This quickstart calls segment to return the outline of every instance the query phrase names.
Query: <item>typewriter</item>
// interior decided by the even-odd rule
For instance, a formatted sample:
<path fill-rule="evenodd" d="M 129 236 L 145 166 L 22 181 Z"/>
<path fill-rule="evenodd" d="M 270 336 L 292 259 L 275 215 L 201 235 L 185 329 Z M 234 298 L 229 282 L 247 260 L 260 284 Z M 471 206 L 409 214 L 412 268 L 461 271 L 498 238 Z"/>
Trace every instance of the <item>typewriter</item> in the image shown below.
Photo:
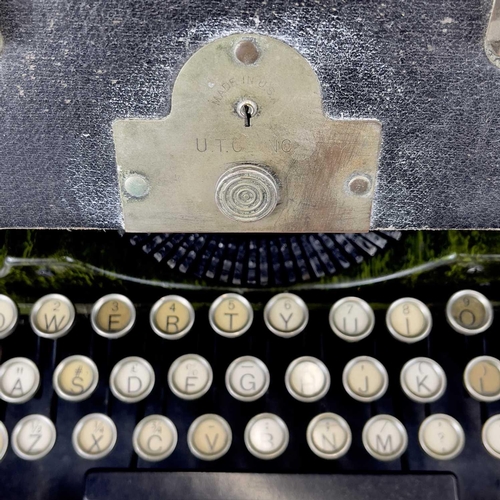
<path fill-rule="evenodd" d="M 50 1 L 5 0 L 0 7 L 0 168 L 2 183 L 0 250 L 0 498 L 30 499 L 351 500 L 491 500 L 500 498 L 500 340 L 497 335 L 500 298 L 499 174 L 498 133 L 500 126 L 500 1 L 447 2 L 426 0 L 261 2 Z"/>

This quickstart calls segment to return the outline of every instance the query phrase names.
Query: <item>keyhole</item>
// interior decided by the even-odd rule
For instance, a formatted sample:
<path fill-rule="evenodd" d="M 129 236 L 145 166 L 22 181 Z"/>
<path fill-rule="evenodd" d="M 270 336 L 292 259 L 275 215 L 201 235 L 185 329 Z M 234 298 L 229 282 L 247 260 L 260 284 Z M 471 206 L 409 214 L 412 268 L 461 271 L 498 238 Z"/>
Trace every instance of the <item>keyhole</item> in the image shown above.
<path fill-rule="evenodd" d="M 236 106 L 236 111 L 239 117 L 243 118 L 245 127 L 250 127 L 252 118 L 256 115 L 257 111 L 257 104 L 250 100 L 244 100 L 239 102 Z"/>
<path fill-rule="evenodd" d="M 245 127 L 250 127 L 252 114 L 248 105 L 244 105 L 243 110 L 245 116 L 244 121 L 245 119 Z"/>

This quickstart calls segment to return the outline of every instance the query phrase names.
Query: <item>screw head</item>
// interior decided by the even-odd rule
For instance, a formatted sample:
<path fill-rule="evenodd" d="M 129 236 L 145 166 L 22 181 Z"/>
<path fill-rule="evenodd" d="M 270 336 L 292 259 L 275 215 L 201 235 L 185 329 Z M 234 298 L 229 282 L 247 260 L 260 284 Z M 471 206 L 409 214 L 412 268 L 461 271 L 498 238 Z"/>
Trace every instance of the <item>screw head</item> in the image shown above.
<path fill-rule="evenodd" d="M 349 180 L 348 184 L 348 188 L 351 194 L 358 196 L 364 196 L 368 194 L 371 188 L 371 181 L 367 176 L 363 175 L 356 175 Z"/>

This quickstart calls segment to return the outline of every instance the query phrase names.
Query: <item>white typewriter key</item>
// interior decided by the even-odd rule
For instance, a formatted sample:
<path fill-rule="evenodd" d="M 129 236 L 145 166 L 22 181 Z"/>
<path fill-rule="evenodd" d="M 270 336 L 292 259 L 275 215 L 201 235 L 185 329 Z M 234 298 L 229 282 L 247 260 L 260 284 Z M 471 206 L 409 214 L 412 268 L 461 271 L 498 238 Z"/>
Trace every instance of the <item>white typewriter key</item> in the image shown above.
<path fill-rule="evenodd" d="M 423 450 L 430 456 L 439 460 L 449 460 L 458 456 L 461 452 L 465 444 L 465 437 L 464 432 L 459 422 L 449 415 L 443 414 L 435 414 L 426 418 L 420 426 L 418 435 L 420 444 Z"/>
<path fill-rule="evenodd" d="M 18 309 L 15 303 L 8 297 L 4 295 L 0 295 L 0 339 L 6 338 L 8 336 L 15 330 L 18 320 Z"/>
<path fill-rule="evenodd" d="M 308 322 L 309 314 L 307 306 L 303 300 L 296 295 L 289 293 L 282 293 L 273 297 L 266 305 L 264 311 L 264 320 L 266 325 L 270 331 L 279 336 L 286 338 L 292 337 L 298 334 L 304 330 Z"/>
<path fill-rule="evenodd" d="M 37 460 L 47 455 L 52 449 L 56 440 L 56 429 L 52 421 L 48 418 L 42 415 L 33 414 L 25 417 L 18 422 L 13 431 L 11 436 L 12 448 L 15 454 L 19 457 L 26 460 Z"/>
<path fill-rule="evenodd" d="M 116 398 L 127 403 L 134 403 L 142 400 L 148 396 L 154 387 L 155 381 L 155 373 L 150 363 L 143 358 L 132 356 L 123 359 L 116 364 L 111 373 L 109 382 L 111 391 Z"/>
<path fill-rule="evenodd" d="M 119 338 L 127 334 L 133 328 L 136 318 L 136 312 L 135 307 L 131 301 L 125 296 L 118 294 L 111 294 L 103 297 L 94 304 L 91 314 L 91 323 L 95 332 L 104 337 L 109 338 Z"/>
<path fill-rule="evenodd" d="M 77 423 L 73 431 L 72 438 L 73 447 L 77 454 L 86 459 L 93 460 L 102 458 L 108 455 L 115 446 L 117 438 L 117 431 L 114 422 L 106 415 L 98 413 L 94 413 L 85 416 Z"/>
<path fill-rule="evenodd" d="M 212 304 L 209 311 L 209 321 L 215 332 L 225 337 L 232 338 L 240 336 L 249 329 L 253 321 L 253 310 L 251 305 L 246 298 L 238 294 L 232 293 L 228 293 L 217 298 Z"/>
<path fill-rule="evenodd" d="M 0 398 L 9 403 L 23 403 L 31 399 L 37 391 L 40 381 L 40 376 L 38 368 L 32 360 L 21 357 L 17 357 L 7 361 L 0 366 Z"/>
<path fill-rule="evenodd" d="M 408 438 L 406 430 L 402 423 L 396 418 L 390 415 L 377 415 L 368 420 L 363 429 L 362 438 L 363 444 L 368 453 L 375 458 L 382 461 L 389 461 L 397 459 L 406 451 L 408 443 Z"/>
<path fill-rule="evenodd" d="M 30 323 L 33 330 L 36 334 L 42 337 L 55 339 L 63 336 L 67 334 L 73 326 L 75 318 L 75 308 L 68 298 L 59 294 L 51 294 L 43 297 L 34 304 L 30 314 Z"/>
<path fill-rule="evenodd" d="M 472 290 L 464 290 L 456 293 L 449 299 L 446 308 L 446 313 L 447 321 L 454 330 L 465 335 L 474 335 L 485 331 L 491 326 L 493 319 L 493 311 L 490 301 L 482 294 Z"/>
<path fill-rule="evenodd" d="M 330 310 L 329 319 L 330 325 L 334 333 L 341 338 L 349 342 L 355 342 L 367 337 L 372 332 L 375 322 L 375 317 L 372 308 L 362 299 L 355 297 L 345 297 L 334 304 Z"/>
<path fill-rule="evenodd" d="M 377 359 L 367 356 L 361 356 L 351 360 L 344 369 L 343 374 L 343 384 L 346 391 L 350 396 L 359 401 L 366 402 L 371 402 L 378 399 L 384 395 L 388 387 L 388 375 L 384 366 Z"/>
<path fill-rule="evenodd" d="M 56 368 L 53 375 L 53 386 L 58 396 L 66 400 L 75 402 L 84 400 L 91 396 L 97 385 L 99 377 L 97 366 L 90 358 L 82 355 L 73 355 L 62 360 Z"/>
<path fill-rule="evenodd" d="M 227 453 L 232 443 L 232 432 L 230 427 L 226 420 L 220 416 L 215 414 L 206 414 L 197 418 L 191 425 L 188 432 L 188 446 L 192 454 L 200 459 L 210 461 L 218 459 Z"/>
<path fill-rule="evenodd" d="M 8 433 L 6 428 L 4 424 L 0 420 L 0 461 L 2 460 L 5 455 L 6 451 L 7 451 L 9 439 L 8 438 Z"/>
<path fill-rule="evenodd" d="M 496 401 L 500 399 L 500 360 L 490 356 L 480 356 L 471 360 L 467 365 L 464 372 L 464 384 L 467 390 L 472 397 L 479 401 L 490 402 Z"/>
<path fill-rule="evenodd" d="M 190 302 L 182 297 L 175 295 L 170 295 L 162 298 L 153 305 L 150 315 L 150 323 L 153 330 L 156 334 L 163 338 L 171 340 L 179 339 L 187 334 L 191 329 L 194 323 L 195 317 L 194 310 Z"/>
<path fill-rule="evenodd" d="M 178 438 L 176 427 L 171 420 L 162 415 L 150 415 L 141 420 L 137 425 L 133 434 L 133 447 L 138 456 L 147 461 L 154 462 L 160 461 L 170 456 L 176 447 Z"/>
<path fill-rule="evenodd" d="M 424 403 L 429 403 L 437 400 L 445 393 L 447 382 L 445 372 L 438 363 L 429 358 L 423 357 L 418 357 L 410 360 L 403 366 L 400 376 L 400 382 L 403 390 L 407 396 L 415 402 Z"/>
<path fill-rule="evenodd" d="M 403 298 L 392 303 L 387 312 L 386 317 L 387 328 L 394 337 L 399 340 L 406 343 L 413 343 L 421 340 L 428 336 L 432 328 L 432 316 L 427 306 L 419 300 L 412 298 Z"/>
<path fill-rule="evenodd" d="M 491 417 L 487 420 L 483 426 L 482 431 L 482 441 L 484 446 L 489 453 L 496 458 L 500 458 L 500 413 Z"/>
<path fill-rule="evenodd" d="M 172 364 L 168 373 L 168 384 L 173 393 L 179 397 L 186 400 L 191 400 L 199 398 L 208 392 L 211 386 L 213 378 L 212 368 L 206 359 L 196 354 L 187 354 L 176 359 Z"/>
<path fill-rule="evenodd" d="M 295 399 L 304 402 L 313 402 L 318 400 L 325 396 L 330 387 L 330 374 L 327 368 L 323 362 L 316 358 L 308 356 L 304 356 L 294 360 L 288 367 L 285 376 L 285 384 L 288 391 Z"/>
<path fill-rule="evenodd" d="M 262 413 L 252 418 L 248 423 L 245 429 L 244 440 L 247 448 L 251 454 L 258 458 L 266 460 L 276 458 L 282 454 L 287 448 L 289 441 L 289 432 L 285 423 L 281 418 L 274 414 L 268 413 Z"/>
<path fill-rule="evenodd" d="M 233 397 L 241 401 L 254 401 L 260 398 L 267 392 L 270 381 L 270 376 L 267 366 L 260 360 L 252 356 L 243 356 L 233 361 L 227 369 L 225 379 L 227 390 Z"/>
<path fill-rule="evenodd" d="M 311 450 L 318 456 L 325 459 L 337 459 L 345 455 L 351 446 L 352 436 L 350 428 L 347 422 L 339 415 L 332 413 L 323 413 L 312 419 L 308 426 L 306 435 L 308 444 Z"/>

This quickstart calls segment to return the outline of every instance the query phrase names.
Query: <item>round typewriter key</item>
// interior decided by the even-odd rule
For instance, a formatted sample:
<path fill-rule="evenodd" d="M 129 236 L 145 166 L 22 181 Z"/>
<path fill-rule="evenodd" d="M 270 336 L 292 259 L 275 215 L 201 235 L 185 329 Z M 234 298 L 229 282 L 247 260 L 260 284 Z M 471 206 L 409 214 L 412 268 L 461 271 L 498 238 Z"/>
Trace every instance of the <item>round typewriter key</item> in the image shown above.
<path fill-rule="evenodd" d="M 406 451 L 408 443 L 408 438 L 406 430 L 402 423 L 396 418 L 390 415 L 382 415 L 375 416 L 368 420 L 363 429 L 362 438 L 363 444 L 368 453 L 375 458 L 382 461 L 389 461 L 397 459 Z"/>
<path fill-rule="evenodd" d="M 424 403 L 429 403 L 437 400 L 445 393 L 447 382 L 445 372 L 438 363 L 429 358 L 423 357 L 418 357 L 410 360 L 403 366 L 400 376 L 400 382 L 403 390 L 407 396 L 415 402 Z"/>
<path fill-rule="evenodd" d="M 496 401 L 500 399 L 500 361 L 494 357 L 488 356 L 480 356 L 471 360 L 467 365 L 464 372 L 464 383 L 467 390 L 472 397 L 479 401 L 490 402 Z"/>
<path fill-rule="evenodd" d="M 266 305 L 264 311 L 264 321 L 269 330 L 275 334 L 281 337 L 287 338 L 295 336 L 304 330 L 308 322 L 309 314 L 307 306 L 303 300 L 296 295 L 289 293 L 282 293 L 273 297 Z"/>
<path fill-rule="evenodd" d="M 199 398 L 205 394 L 210 389 L 213 378 L 212 368 L 206 359 L 196 354 L 187 354 L 176 359 L 172 364 L 168 373 L 168 384 L 173 393 L 179 397 L 186 400 L 191 400 Z"/>
<path fill-rule="evenodd" d="M 399 340 L 406 343 L 413 343 L 421 340 L 428 336 L 432 327 L 432 316 L 427 306 L 419 300 L 412 298 L 403 298 L 392 303 L 387 312 L 386 317 L 387 328 L 394 337 Z"/>
<path fill-rule="evenodd" d="M 332 413 L 322 413 L 311 420 L 308 426 L 306 435 L 308 444 L 311 450 L 318 456 L 325 459 L 337 459 L 345 455 L 351 446 L 352 436 L 350 428 L 347 422 L 339 415 Z"/>
<path fill-rule="evenodd" d="M 270 381 L 270 376 L 266 365 L 260 360 L 252 356 L 243 356 L 233 361 L 227 369 L 225 379 L 227 390 L 233 397 L 241 401 L 254 401 L 260 398 L 267 392 Z"/>
<path fill-rule="evenodd" d="M 52 421 L 48 418 L 42 415 L 33 414 L 35 415 L 29 415 L 20 420 L 15 427 L 12 433 L 12 447 L 15 454 L 19 457 L 25 460 L 37 460 L 47 455 L 52 449 L 56 440 L 56 429 Z"/>
<path fill-rule="evenodd" d="M 116 364 L 111 373 L 109 382 L 111 391 L 116 398 L 127 403 L 134 403 L 142 400 L 148 396 L 154 387 L 155 381 L 155 373 L 150 363 L 144 359 L 136 356 L 132 356 L 123 359 Z"/>
<path fill-rule="evenodd" d="M 266 460 L 277 458 L 286 450 L 289 442 L 289 432 L 285 423 L 281 418 L 274 414 L 268 413 L 262 413 L 252 418 L 248 423 L 245 429 L 244 438 L 245 444 L 250 453 L 258 458 Z"/>
<path fill-rule="evenodd" d="M 249 329 L 253 321 L 253 310 L 251 305 L 246 298 L 238 294 L 233 293 L 229 293 L 221 296 L 216 299 L 211 306 L 209 312 L 209 320 L 211 325 L 215 332 L 225 337 L 232 338 L 240 336 Z"/>
<path fill-rule="evenodd" d="M 84 400 L 91 396 L 97 385 L 99 377 L 97 366 L 90 358 L 82 355 L 74 355 L 68 357 L 61 361 L 54 371 L 53 378 L 53 386 L 58 396 L 66 400 L 75 402 Z"/>
<path fill-rule="evenodd" d="M 482 441 L 484 446 L 489 453 L 496 458 L 500 458 L 500 413 L 491 417 L 487 420 L 483 426 L 482 431 Z"/>
<path fill-rule="evenodd" d="M 115 425 L 111 418 L 106 415 L 98 413 L 94 413 L 85 416 L 77 423 L 73 431 L 72 438 L 72 443 L 76 453 L 83 458 L 93 460 L 102 458 L 108 455 L 115 446 L 117 438 L 117 430 Z"/>
<path fill-rule="evenodd" d="M 91 314 L 91 324 L 96 333 L 107 338 L 119 338 L 127 334 L 133 328 L 136 318 L 136 311 L 132 302 L 126 297 L 120 294 L 109 294 L 98 300 L 93 306 Z"/>
<path fill-rule="evenodd" d="M 362 299 L 355 297 L 345 297 L 334 304 L 330 310 L 329 319 L 330 325 L 334 333 L 341 338 L 349 342 L 355 342 L 367 337 L 372 332 L 375 322 L 375 317 L 372 308 Z"/>
<path fill-rule="evenodd" d="M 151 310 L 150 317 L 150 323 L 153 330 L 156 334 L 163 338 L 172 340 L 178 339 L 186 335 L 191 329 L 194 323 L 195 317 L 194 310 L 190 302 L 182 297 L 175 295 L 170 295 L 162 298 L 155 303 Z"/>
<path fill-rule="evenodd" d="M 327 368 L 323 362 L 316 358 L 308 356 L 304 356 L 294 360 L 288 367 L 285 376 L 285 384 L 288 391 L 295 399 L 304 402 L 313 402 L 318 400 L 325 396 L 330 387 L 330 374 Z"/>
<path fill-rule="evenodd" d="M 16 304 L 8 297 L 4 295 L 0 295 L 0 339 L 6 338 L 8 336 L 15 330 L 18 320 L 18 310 Z"/>
<path fill-rule="evenodd" d="M 7 361 L 0 366 L 0 398 L 9 403 L 24 403 L 30 400 L 36 394 L 40 381 L 40 376 L 38 368 L 32 360 L 21 357 L 17 357 Z"/>
<path fill-rule="evenodd" d="M 154 462 L 160 461 L 165 459 L 172 454 L 177 444 L 178 437 L 176 428 L 172 421 L 163 415 L 150 415 L 141 420 L 137 425 L 133 434 L 133 447 L 138 456 L 147 461 Z"/>
<path fill-rule="evenodd" d="M 465 437 L 464 432 L 459 422 L 449 415 L 443 414 L 435 414 L 426 418 L 421 424 L 418 435 L 420 444 L 423 450 L 430 456 L 439 460 L 449 460 L 458 456 L 461 452 L 465 444 Z"/>
<path fill-rule="evenodd" d="M 63 336 L 67 334 L 73 326 L 75 318 L 75 308 L 68 298 L 59 294 L 50 294 L 41 298 L 34 304 L 30 314 L 30 320 L 31 326 L 34 332 L 41 337 L 55 339 Z"/>
<path fill-rule="evenodd" d="M 227 453 L 232 443 L 232 432 L 230 427 L 226 420 L 220 416 L 215 414 L 206 414 L 197 418 L 190 426 L 187 439 L 189 448 L 192 454 L 200 459 L 210 461 L 218 459 Z"/>
<path fill-rule="evenodd" d="M 446 308 L 446 313 L 447 321 L 454 330 L 465 335 L 474 335 L 485 331 L 491 326 L 493 319 L 493 311 L 490 301 L 482 294 L 472 290 L 464 290 L 456 293 L 449 299 Z"/>
<path fill-rule="evenodd" d="M 371 402 L 378 399 L 384 395 L 388 387 L 388 375 L 384 366 L 377 359 L 367 356 L 360 356 L 349 361 L 343 372 L 343 384 L 346 391 L 350 396 L 359 401 L 366 402 Z"/>
<path fill-rule="evenodd" d="M 6 452 L 8 447 L 8 433 L 6 428 L 4 424 L 0 420 L 0 461 L 2 460 L 5 455 Z"/>

